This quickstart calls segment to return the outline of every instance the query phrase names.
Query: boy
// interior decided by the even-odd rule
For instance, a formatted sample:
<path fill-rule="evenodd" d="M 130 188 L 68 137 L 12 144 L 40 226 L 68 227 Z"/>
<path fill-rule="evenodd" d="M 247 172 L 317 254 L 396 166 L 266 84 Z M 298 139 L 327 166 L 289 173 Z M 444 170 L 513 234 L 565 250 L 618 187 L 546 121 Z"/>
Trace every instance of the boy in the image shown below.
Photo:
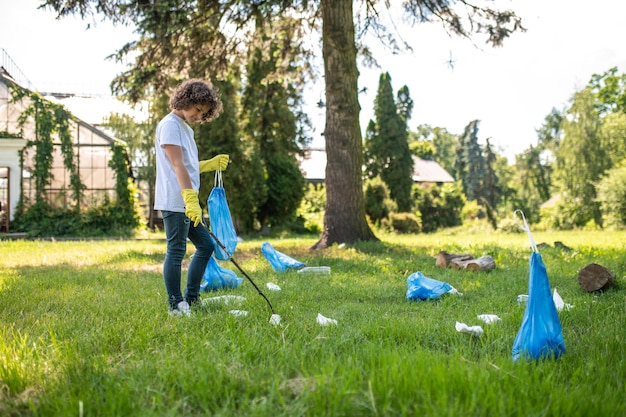
<path fill-rule="evenodd" d="M 222 110 L 222 103 L 215 90 L 206 82 L 192 78 L 178 86 L 170 98 L 170 107 L 172 111 L 159 122 L 156 131 L 156 169 L 155 210 L 161 210 L 163 219 L 167 243 L 167 248 L 163 268 L 163 273 L 171 316 L 190 315 L 190 306 L 199 301 L 199 290 L 203 274 L 214 248 L 210 235 L 202 223 L 203 216 L 199 201 L 200 173 L 226 169 L 229 161 L 229 155 L 221 154 L 209 160 L 199 161 L 197 147 L 190 123 L 202 123 L 211 121 L 218 117 Z M 187 282 L 184 297 L 181 292 L 182 261 L 186 253 L 187 237 L 194 244 L 196 251 L 188 267 Z"/>

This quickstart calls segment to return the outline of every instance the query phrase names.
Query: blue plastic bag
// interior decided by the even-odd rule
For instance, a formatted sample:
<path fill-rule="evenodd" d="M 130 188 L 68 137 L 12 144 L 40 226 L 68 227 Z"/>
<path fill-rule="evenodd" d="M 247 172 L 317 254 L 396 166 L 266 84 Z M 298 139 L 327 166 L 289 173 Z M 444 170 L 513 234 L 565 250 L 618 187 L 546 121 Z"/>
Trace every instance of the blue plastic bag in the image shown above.
<path fill-rule="evenodd" d="M 551 291 L 546 268 L 533 240 L 523 214 L 524 228 L 528 233 L 533 251 L 530 261 L 528 300 L 521 326 L 513 343 L 512 354 L 513 361 L 516 362 L 521 358 L 533 359 L 535 360 L 552 358 L 556 359 L 565 353 L 565 347 L 561 324 Z"/>
<path fill-rule="evenodd" d="M 263 255 L 269 262 L 273 268 L 275 272 L 283 272 L 289 269 L 299 269 L 305 266 L 305 263 L 296 260 L 274 249 L 269 242 L 263 242 L 261 249 Z"/>
<path fill-rule="evenodd" d="M 225 191 L 223 187 L 222 176 L 222 172 L 218 170 L 215 175 L 215 183 L 207 201 L 211 230 L 216 237 L 224 246 L 228 252 L 227 254 L 213 238 L 212 239 L 215 248 L 214 255 L 218 260 L 229 260 L 236 248 L 238 242 L 237 235 L 229 209 Z"/>
<path fill-rule="evenodd" d="M 417 272 L 410 275 L 407 279 L 407 283 L 408 289 L 407 288 L 406 299 L 414 301 L 432 299 L 437 298 L 453 289 L 450 284 L 432 279 L 425 276 L 420 272 Z"/>
<path fill-rule="evenodd" d="M 236 273 L 228 269 L 221 267 L 213 257 L 211 257 L 208 263 L 203 276 L 200 287 L 200 292 L 208 292 L 226 288 L 236 288 L 243 282 L 243 278 L 237 277 Z"/>

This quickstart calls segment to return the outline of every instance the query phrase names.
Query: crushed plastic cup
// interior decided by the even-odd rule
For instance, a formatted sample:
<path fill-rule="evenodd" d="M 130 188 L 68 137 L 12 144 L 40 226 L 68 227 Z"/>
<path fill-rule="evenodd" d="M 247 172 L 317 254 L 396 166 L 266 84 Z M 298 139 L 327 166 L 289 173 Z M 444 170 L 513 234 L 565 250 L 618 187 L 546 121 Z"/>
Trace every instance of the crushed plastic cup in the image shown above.
<path fill-rule="evenodd" d="M 300 274 L 327 274 L 327 275 L 331 274 L 331 268 L 328 266 L 319 266 L 315 267 L 306 267 L 302 268 L 297 271 Z"/>
<path fill-rule="evenodd" d="M 222 295 L 224 296 L 219 296 L 207 298 L 202 298 L 202 304 L 205 305 L 211 303 L 223 303 L 224 305 L 235 304 L 239 304 L 246 300 L 246 298 L 242 296 L 228 295 Z"/>
<path fill-rule="evenodd" d="M 528 295 L 524 294 L 519 294 L 517 298 L 517 303 L 521 305 L 526 305 L 528 301 Z"/>
<path fill-rule="evenodd" d="M 244 310 L 230 310 L 229 313 L 237 317 L 242 316 L 246 316 L 248 315 L 248 311 Z"/>
<path fill-rule="evenodd" d="M 483 321 L 488 324 L 491 324 L 497 321 L 499 321 L 501 320 L 499 316 L 492 314 L 480 314 L 482 315 L 478 315 L 477 318 Z"/>
<path fill-rule="evenodd" d="M 268 282 L 266 285 L 269 290 L 276 291 L 281 291 L 281 289 L 278 285 L 274 283 Z"/>
<path fill-rule="evenodd" d="M 269 321 L 270 323 L 271 324 L 276 326 L 280 324 L 281 320 L 281 316 L 277 314 L 272 314 Z"/>
<path fill-rule="evenodd" d="M 336 325 L 338 324 L 337 320 L 326 317 L 319 313 L 318 312 L 317 319 L 316 317 L 318 324 L 320 324 L 321 326 Z"/>
<path fill-rule="evenodd" d="M 468 326 L 467 324 L 460 322 L 456 322 L 455 327 L 457 331 L 463 333 L 467 333 L 473 336 L 480 336 L 483 334 L 483 330 L 481 326 Z"/>

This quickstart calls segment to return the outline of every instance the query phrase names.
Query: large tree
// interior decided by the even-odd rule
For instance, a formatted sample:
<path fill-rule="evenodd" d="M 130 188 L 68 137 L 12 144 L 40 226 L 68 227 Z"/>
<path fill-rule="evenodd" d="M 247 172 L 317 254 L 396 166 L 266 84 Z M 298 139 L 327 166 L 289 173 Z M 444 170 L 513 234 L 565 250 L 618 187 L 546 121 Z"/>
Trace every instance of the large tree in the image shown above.
<path fill-rule="evenodd" d="M 322 51 L 324 60 L 325 90 L 327 107 L 325 132 L 327 157 L 326 181 L 327 203 L 322 236 L 314 247 L 322 248 L 337 242 L 351 242 L 376 239 L 366 222 L 361 174 L 363 154 L 359 118 L 357 54 L 358 44 L 355 38 L 353 0 L 313 0 L 309 1 L 275 0 L 200 0 L 192 2 L 184 0 L 162 0 L 155 2 L 140 0 L 44 0 L 41 5 L 56 10 L 60 16 L 75 14 L 85 17 L 96 11 L 116 21 L 129 21 L 134 23 L 141 38 L 122 47 L 117 54 L 117 58 L 134 57 L 134 67 L 119 78 L 115 86 L 116 92 L 125 92 L 127 97 L 138 100 L 148 92 L 168 84 L 169 71 L 176 70 L 182 75 L 193 65 L 196 70 L 203 64 L 207 75 L 218 75 L 237 55 L 236 44 L 250 32 L 250 28 L 259 17 L 270 20 L 272 16 L 297 16 L 304 22 L 322 21 Z M 520 19 L 510 10 L 499 11 L 488 7 L 481 7 L 464 0 L 405 0 L 401 4 L 411 24 L 438 21 L 451 33 L 464 37 L 479 34 L 486 35 L 488 43 L 498 47 L 513 32 L 523 29 Z M 376 8 L 381 4 L 388 7 L 397 2 L 371 0 L 362 2 L 364 21 L 361 27 L 375 30 L 380 39 L 397 39 L 385 36 L 385 26 L 379 23 L 381 14 Z"/>

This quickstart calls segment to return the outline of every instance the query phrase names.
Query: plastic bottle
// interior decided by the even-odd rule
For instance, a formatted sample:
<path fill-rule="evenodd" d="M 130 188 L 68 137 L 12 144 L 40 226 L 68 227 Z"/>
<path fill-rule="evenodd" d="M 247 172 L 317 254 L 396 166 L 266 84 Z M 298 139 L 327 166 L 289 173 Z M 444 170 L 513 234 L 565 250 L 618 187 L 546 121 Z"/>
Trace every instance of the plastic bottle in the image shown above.
<path fill-rule="evenodd" d="M 315 267 L 305 267 L 298 270 L 298 273 L 307 274 L 331 274 L 331 268 L 328 266 L 319 266 Z"/>

